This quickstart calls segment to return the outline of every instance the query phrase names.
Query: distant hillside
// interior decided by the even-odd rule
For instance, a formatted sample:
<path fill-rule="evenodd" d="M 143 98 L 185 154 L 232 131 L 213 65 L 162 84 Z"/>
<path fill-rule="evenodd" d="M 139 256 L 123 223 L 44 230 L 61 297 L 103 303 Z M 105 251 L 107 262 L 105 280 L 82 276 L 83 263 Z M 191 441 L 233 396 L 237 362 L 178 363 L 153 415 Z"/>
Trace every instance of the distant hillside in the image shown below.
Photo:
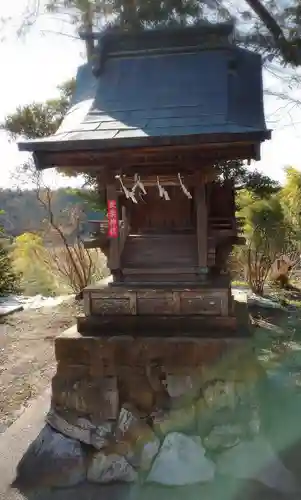
<path fill-rule="evenodd" d="M 0 216 L 0 223 L 4 228 L 6 234 L 10 236 L 15 237 L 25 232 L 39 232 L 45 229 L 48 216 L 47 212 L 43 207 L 37 198 L 35 191 L 28 190 L 22 191 L 7 189 L 0 189 L 0 210 L 5 211 Z M 71 225 L 69 208 L 76 205 L 80 205 L 84 213 L 82 223 L 82 232 L 87 232 L 86 216 L 90 210 L 88 206 L 84 203 L 82 198 L 66 189 L 59 189 L 53 192 L 52 201 L 52 208 L 55 217 L 66 230 L 68 234 Z"/>

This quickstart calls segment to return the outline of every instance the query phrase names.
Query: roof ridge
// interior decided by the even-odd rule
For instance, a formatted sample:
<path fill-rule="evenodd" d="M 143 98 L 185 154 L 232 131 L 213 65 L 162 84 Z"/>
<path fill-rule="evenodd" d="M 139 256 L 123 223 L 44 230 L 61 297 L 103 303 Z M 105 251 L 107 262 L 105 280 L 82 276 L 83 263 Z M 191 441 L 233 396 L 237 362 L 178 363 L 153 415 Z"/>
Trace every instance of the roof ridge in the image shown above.
<path fill-rule="evenodd" d="M 187 52 L 187 50 L 199 50 L 232 45 L 234 37 L 234 22 L 226 22 L 222 23 L 204 23 L 191 26 L 179 27 L 170 27 L 151 29 L 135 32 L 120 31 L 116 29 L 97 34 L 91 35 L 98 41 L 94 66 L 94 73 L 98 76 L 103 71 L 105 63 L 110 57 L 133 55 L 149 55 L 155 53 L 159 54 L 169 52 Z M 84 34 L 80 35 L 85 38 Z"/>

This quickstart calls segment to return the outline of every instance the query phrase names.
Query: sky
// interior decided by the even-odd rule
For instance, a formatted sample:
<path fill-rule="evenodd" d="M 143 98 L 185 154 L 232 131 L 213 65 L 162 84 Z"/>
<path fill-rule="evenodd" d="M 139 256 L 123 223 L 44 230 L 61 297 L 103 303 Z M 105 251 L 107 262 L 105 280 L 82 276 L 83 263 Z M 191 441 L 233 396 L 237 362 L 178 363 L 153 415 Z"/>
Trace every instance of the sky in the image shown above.
<path fill-rule="evenodd" d="M 6 115 L 14 111 L 17 107 L 36 101 L 41 101 L 57 96 L 57 85 L 76 75 L 77 67 L 84 62 L 84 48 L 82 42 L 71 36 L 63 36 L 57 33 L 63 31 L 73 35 L 72 28 L 67 23 L 50 16 L 42 16 L 25 36 L 17 37 L 16 32 L 22 21 L 22 15 L 29 0 L 11 0 L 10 2 L 1 0 L 0 5 L 0 59 L 1 69 L 0 92 L 0 124 Z M 265 96 L 265 109 L 267 124 L 273 131 L 271 140 L 264 143 L 261 148 L 261 161 L 253 163 L 252 167 L 260 169 L 266 174 L 277 180 L 283 181 L 284 177 L 283 169 L 287 165 L 292 165 L 301 170 L 301 106 L 269 96 Z M 17 182 L 14 173 L 17 166 L 23 163 L 27 155 L 18 151 L 17 145 L 9 140 L 8 135 L 0 131 L 1 172 L 0 179 L 0 188 L 15 186 Z M 264 85 L 266 89 L 282 91 L 287 89 L 283 83 L 283 78 L 279 79 L 279 75 L 286 77 L 287 71 L 283 72 L 271 66 L 268 71 L 264 70 Z M 46 182 L 54 186 L 59 185 L 70 185 L 70 179 L 63 179 L 51 170 L 46 173 Z M 301 87 L 290 94 L 295 98 L 301 97 Z M 1 18 L 11 18 L 5 24 L 1 26 Z"/>

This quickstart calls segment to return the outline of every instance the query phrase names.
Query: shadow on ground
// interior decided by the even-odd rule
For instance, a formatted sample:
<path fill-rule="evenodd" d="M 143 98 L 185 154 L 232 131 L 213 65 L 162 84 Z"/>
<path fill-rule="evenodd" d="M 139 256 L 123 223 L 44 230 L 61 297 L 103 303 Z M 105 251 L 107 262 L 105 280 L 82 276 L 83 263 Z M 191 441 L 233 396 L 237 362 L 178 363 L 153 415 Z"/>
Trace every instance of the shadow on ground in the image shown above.
<path fill-rule="evenodd" d="M 153 485 L 141 487 L 120 484 L 104 486 L 85 483 L 73 488 L 63 489 L 44 489 L 28 492 L 20 492 L 22 497 L 15 497 L 19 499 L 36 500 L 143 500 L 183 500 L 184 497 L 188 500 L 297 500 L 300 496 L 285 495 L 254 482 L 250 481 L 242 481 L 217 478 L 212 484 L 203 486 L 167 487 L 162 487 Z M 6 500 L 12 500 L 13 497 L 8 496 Z"/>

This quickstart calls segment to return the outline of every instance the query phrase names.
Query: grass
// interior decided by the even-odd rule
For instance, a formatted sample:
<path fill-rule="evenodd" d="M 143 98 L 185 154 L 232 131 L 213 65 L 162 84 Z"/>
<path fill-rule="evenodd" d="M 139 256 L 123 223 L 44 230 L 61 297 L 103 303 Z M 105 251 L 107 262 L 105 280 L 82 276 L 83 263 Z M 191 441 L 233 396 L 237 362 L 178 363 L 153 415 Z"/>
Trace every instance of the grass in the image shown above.
<path fill-rule="evenodd" d="M 249 288 L 249 286 L 247 282 L 246 281 L 234 280 L 231 283 L 231 285 L 234 287 L 245 287 Z"/>

